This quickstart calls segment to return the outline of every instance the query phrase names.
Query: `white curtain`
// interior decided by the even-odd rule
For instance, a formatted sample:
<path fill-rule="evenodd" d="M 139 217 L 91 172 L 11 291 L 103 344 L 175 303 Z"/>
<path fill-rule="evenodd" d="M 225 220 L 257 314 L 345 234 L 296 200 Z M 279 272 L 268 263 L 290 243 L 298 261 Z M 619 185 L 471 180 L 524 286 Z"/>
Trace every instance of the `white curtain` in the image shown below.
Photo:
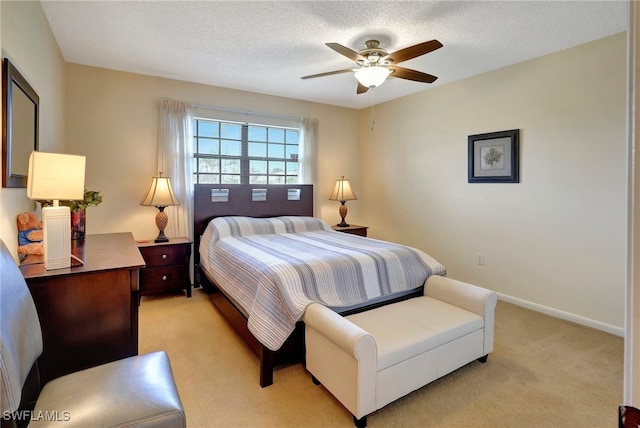
<path fill-rule="evenodd" d="M 301 118 L 301 125 L 303 140 L 299 150 L 300 151 L 299 156 L 299 182 L 302 184 L 316 184 L 317 176 L 317 149 L 318 127 L 318 120 L 311 118 Z"/>
<path fill-rule="evenodd" d="M 158 156 L 158 171 L 170 178 L 173 190 L 181 205 L 166 208 L 169 220 L 165 233 L 169 238 L 182 237 L 193 239 L 192 225 L 193 221 L 193 202 L 192 198 L 193 180 L 193 134 L 192 125 L 194 106 L 188 103 L 169 99 L 160 99 L 160 106 Z"/>

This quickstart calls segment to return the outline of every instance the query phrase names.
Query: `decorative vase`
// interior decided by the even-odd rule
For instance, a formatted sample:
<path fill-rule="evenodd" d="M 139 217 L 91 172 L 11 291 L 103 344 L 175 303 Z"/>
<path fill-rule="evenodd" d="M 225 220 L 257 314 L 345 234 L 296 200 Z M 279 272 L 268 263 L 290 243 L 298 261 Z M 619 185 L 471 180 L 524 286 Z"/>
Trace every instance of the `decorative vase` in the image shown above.
<path fill-rule="evenodd" d="M 71 239 L 76 240 L 84 240 L 85 236 L 86 216 L 85 209 L 79 209 L 76 211 L 71 212 Z"/>

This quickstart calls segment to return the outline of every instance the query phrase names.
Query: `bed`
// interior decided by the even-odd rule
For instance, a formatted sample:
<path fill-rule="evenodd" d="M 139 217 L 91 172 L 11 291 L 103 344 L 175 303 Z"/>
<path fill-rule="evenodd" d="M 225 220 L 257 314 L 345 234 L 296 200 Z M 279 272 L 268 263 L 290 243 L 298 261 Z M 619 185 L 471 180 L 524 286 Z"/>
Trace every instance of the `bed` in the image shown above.
<path fill-rule="evenodd" d="M 429 275 L 445 275 L 445 268 L 431 257 L 419 250 L 387 242 L 334 231 L 326 222 L 313 217 L 313 188 L 309 186 L 196 185 L 194 215 L 196 281 L 211 292 L 211 300 L 260 358 L 260 384 L 265 387 L 273 382 L 273 366 L 280 363 L 302 361 L 304 346 L 300 319 L 307 305 L 317 301 L 342 314 L 349 314 L 412 297 L 421 293 L 424 282 Z M 227 193 L 220 199 L 222 188 Z"/>

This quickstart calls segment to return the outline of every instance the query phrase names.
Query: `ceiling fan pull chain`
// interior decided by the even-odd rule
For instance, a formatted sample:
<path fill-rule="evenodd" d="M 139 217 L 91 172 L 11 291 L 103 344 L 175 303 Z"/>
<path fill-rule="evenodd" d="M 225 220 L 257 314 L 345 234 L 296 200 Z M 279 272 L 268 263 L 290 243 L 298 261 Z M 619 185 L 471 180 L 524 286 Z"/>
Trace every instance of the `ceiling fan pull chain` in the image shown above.
<path fill-rule="evenodd" d="M 374 112 L 375 104 L 374 97 L 375 91 L 375 87 L 371 88 L 371 103 L 372 101 L 371 108 L 371 131 L 375 130 L 374 129 L 375 121 Z"/>

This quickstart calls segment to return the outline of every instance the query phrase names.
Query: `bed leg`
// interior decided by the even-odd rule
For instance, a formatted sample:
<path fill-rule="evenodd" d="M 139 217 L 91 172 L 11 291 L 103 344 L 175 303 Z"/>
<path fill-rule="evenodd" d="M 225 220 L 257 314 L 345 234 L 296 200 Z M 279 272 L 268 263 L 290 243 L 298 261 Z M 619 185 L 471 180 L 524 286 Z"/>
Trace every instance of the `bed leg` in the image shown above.
<path fill-rule="evenodd" d="M 264 346 L 262 346 L 260 358 L 260 384 L 262 388 L 269 386 L 273 384 L 273 351 L 272 351 Z"/>
<path fill-rule="evenodd" d="M 367 416 L 363 416 L 363 417 L 359 419 L 354 416 L 353 417 L 354 423 L 357 428 L 366 428 L 367 424 Z"/>
<path fill-rule="evenodd" d="M 486 363 L 488 358 L 488 354 L 486 355 L 485 355 L 477 359 L 477 361 L 481 362 L 482 363 Z"/>

